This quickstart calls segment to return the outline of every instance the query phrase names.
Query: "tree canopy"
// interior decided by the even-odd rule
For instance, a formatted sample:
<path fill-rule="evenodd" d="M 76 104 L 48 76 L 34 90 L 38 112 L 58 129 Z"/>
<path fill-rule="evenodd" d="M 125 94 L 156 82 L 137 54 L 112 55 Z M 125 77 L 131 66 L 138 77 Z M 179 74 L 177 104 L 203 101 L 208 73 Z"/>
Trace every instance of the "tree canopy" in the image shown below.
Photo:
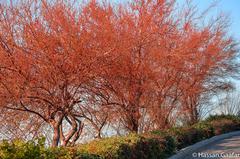
<path fill-rule="evenodd" d="M 196 12 L 196 8 L 189 3 L 183 7 L 177 7 L 175 0 L 133 0 L 125 5 L 117 4 L 112 4 L 107 1 L 101 1 L 92 0 L 86 3 L 70 1 L 27 0 L 23 2 L 19 1 L 0 5 L 0 108 L 2 124 L 9 124 L 40 135 L 45 126 L 50 126 L 53 131 L 52 146 L 75 144 L 80 137 L 86 135 L 87 129 L 96 137 L 101 138 L 109 127 L 117 133 L 128 132 L 143 132 L 158 129 L 164 129 L 175 124 L 180 121 L 192 124 L 199 120 L 201 107 L 210 99 L 212 95 L 221 90 L 229 90 L 231 86 L 226 79 L 238 73 L 238 66 L 236 44 L 232 37 L 228 35 L 228 25 L 223 14 L 206 23 L 204 18 L 207 11 L 201 14 Z"/>

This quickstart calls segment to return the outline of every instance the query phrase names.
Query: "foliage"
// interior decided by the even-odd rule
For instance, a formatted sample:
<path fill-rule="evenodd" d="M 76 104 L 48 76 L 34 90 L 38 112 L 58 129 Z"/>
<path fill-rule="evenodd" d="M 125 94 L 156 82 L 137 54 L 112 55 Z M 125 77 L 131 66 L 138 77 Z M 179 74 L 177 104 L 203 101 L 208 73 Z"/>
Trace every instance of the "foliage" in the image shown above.
<path fill-rule="evenodd" d="M 205 120 L 199 122 L 191 126 L 178 127 L 174 127 L 167 130 L 161 131 L 154 131 L 151 133 L 155 134 L 164 135 L 169 134 L 174 137 L 176 143 L 176 147 L 178 150 L 190 145 L 191 145 L 202 140 L 212 137 L 215 135 L 219 135 L 225 133 L 237 130 L 240 130 L 240 118 L 236 116 L 230 115 L 217 115 L 213 116 L 210 116 Z"/>
<path fill-rule="evenodd" d="M 210 137 L 212 137 L 212 132 L 210 127 L 203 129 L 197 127 L 191 126 L 193 127 L 184 127 L 174 128 L 167 131 L 174 137 L 176 141 L 177 149 L 180 149 L 195 143 Z"/>
<path fill-rule="evenodd" d="M 88 144 L 81 145 L 77 147 L 68 147 L 50 148 L 46 148 L 41 144 L 32 141 L 28 142 L 25 142 L 17 140 L 12 142 L 3 141 L 0 146 L 0 158 L 5 159 L 27 159 L 31 158 L 38 159 L 70 159 L 74 158 L 83 159 L 119 159 L 149 159 L 166 158 L 174 152 L 175 148 L 174 140 L 170 137 L 165 138 L 160 136 L 154 135 L 141 135 L 132 134 L 125 137 L 115 137 L 98 140 L 92 142 Z"/>
<path fill-rule="evenodd" d="M 0 143 L 0 158 L 3 159 L 74 159 L 72 158 L 81 159 L 98 159 L 99 157 L 95 155 L 86 154 L 86 153 L 77 152 L 75 148 L 73 147 L 66 147 L 50 148 L 46 148 L 44 145 L 44 140 L 45 139 L 41 138 L 40 139 L 28 141 L 29 142 L 25 142 L 21 140 L 16 140 L 9 142 L 5 140 Z"/>
<path fill-rule="evenodd" d="M 219 120 L 226 119 L 231 120 L 236 122 L 240 122 L 240 117 L 235 115 L 225 114 L 221 114 L 219 115 L 211 115 L 204 120 L 207 122 L 209 122 Z"/>
<path fill-rule="evenodd" d="M 46 148 L 44 145 L 44 138 L 40 138 L 34 141 L 30 141 L 26 142 L 19 140 L 15 140 L 11 142 L 6 141 L 2 141 L 0 145 L 0 159 L 27 159 L 31 158 L 38 159 L 163 159 L 168 157 L 180 149 L 216 135 L 236 130 L 240 130 L 240 121 L 238 117 L 232 116 L 219 115 L 217 116 L 212 116 L 207 119 L 196 124 L 191 126 L 179 127 L 171 128 L 167 130 L 155 131 L 149 133 L 141 134 L 141 135 L 133 133 L 126 136 L 116 136 L 108 138 L 98 139 L 88 143 L 79 145 L 72 147 L 60 147 Z"/>
<path fill-rule="evenodd" d="M 213 128 L 214 130 L 214 134 L 217 135 L 224 133 L 225 133 L 236 130 L 240 130 L 240 118 L 238 116 L 232 115 L 228 115 L 223 114 L 219 115 L 212 115 L 208 117 L 205 121 L 206 122 L 210 124 Z"/>
<path fill-rule="evenodd" d="M 148 159 L 161 158 L 165 158 L 171 154 L 172 154 L 175 147 L 173 139 L 171 137 L 165 138 L 160 136 L 147 134 L 143 135 L 131 134 L 131 135 L 124 137 L 113 137 L 95 141 L 89 143 L 84 145 L 79 146 L 79 150 L 85 152 L 92 154 L 96 154 L 102 157 L 103 158 L 111 159 L 115 158 L 124 159 Z"/>
<path fill-rule="evenodd" d="M 234 39 L 228 35 L 227 18 L 221 15 L 205 24 L 206 11 L 202 14 L 197 12 L 197 8 L 189 4 L 180 8 L 175 0 L 132 0 L 124 5 L 108 3 L 104 0 L 90 0 L 80 6 L 76 0 L 15 0 L 14 3 L 1 3 L 0 8 L 0 108 L 1 113 L 0 122 L 0 132 L 5 131 L 9 126 L 1 127 L 5 124 L 10 125 L 15 132 L 19 126 L 26 132 L 39 135 L 48 127 L 53 127 L 52 142 L 52 146 L 68 146 L 78 141 L 83 134 L 83 130 L 94 132 L 94 136 L 101 137 L 102 131 L 106 125 L 112 126 L 121 125 L 120 129 L 126 131 L 123 133 L 140 133 L 158 129 L 169 128 L 180 119 L 192 125 L 199 120 L 200 112 L 202 105 L 207 103 L 214 93 L 231 88 L 226 77 L 238 74 L 235 68 L 239 63 L 237 50 Z M 68 125 L 69 129 L 64 129 L 64 123 Z M 191 131 L 197 133 L 195 129 L 182 131 Z M 19 133 L 11 133 L 14 135 L 19 137 Z M 138 143 L 147 140 L 142 138 Z"/>
<path fill-rule="evenodd" d="M 3 159 L 30 159 L 28 158 L 40 159 L 42 149 L 44 148 L 44 144 L 43 139 L 40 139 L 36 141 L 38 142 L 32 141 L 24 142 L 20 140 L 15 140 L 11 142 L 9 142 L 5 140 L 1 142 L 0 147 L 0 158 Z"/>

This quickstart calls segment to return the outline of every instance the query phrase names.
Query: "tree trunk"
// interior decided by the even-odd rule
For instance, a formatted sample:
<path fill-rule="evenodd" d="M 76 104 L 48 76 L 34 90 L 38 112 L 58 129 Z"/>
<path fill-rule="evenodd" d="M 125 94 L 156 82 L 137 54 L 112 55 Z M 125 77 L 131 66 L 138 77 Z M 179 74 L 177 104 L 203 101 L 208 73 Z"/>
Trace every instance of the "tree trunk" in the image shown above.
<path fill-rule="evenodd" d="M 132 111 L 129 115 L 128 119 L 129 117 L 129 119 L 127 123 L 129 131 L 136 133 L 138 133 L 139 123 L 139 121 L 138 121 L 140 117 L 140 113 L 138 108 L 134 108 L 130 111 Z"/>
<path fill-rule="evenodd" d="M 58 123 L 54 125 L 53 128 L 53 136 L 52 147 L 57 147 L 59 143 L 60 135 L 60 123 L 59 125 Z"/>
<path fill-rule="evenodd" d="M 50 122 L 51 126 L 52 124 L 53 130 L 53 136 L 52 145 L 50 146 L 54 147 L 57 147 L 59 145 L 60 139 L 60 133 L 61 133 L 60 129 L 62 124 L 63 116 L 61 113 L 58 117 L 56 115 L 54 120 L 53 118 Z"/>

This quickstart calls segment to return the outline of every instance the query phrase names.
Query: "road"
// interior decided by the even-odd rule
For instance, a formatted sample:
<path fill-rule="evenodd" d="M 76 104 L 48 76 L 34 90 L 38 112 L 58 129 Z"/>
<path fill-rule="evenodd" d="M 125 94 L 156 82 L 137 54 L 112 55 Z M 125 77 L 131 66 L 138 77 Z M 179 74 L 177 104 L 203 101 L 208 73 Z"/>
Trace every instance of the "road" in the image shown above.
<path fill-rule="evenodd" d="M 230 138 L 224 139 L 213 143 L 185 157 L 184 159 L 223 159 L 240 159 L 240 135 L 236 135 L 238 136 L 233 136 Z"/>

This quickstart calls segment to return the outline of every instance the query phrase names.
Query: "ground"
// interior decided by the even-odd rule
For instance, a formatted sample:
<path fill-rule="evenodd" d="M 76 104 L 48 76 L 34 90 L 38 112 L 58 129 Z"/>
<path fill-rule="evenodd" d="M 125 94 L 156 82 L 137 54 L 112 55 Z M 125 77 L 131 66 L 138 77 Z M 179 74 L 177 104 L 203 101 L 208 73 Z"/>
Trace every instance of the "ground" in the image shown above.
<path fill-rule="evenodd" d="M 196 152 L 185 157 L 184 159 L 205 159 L 203 158 L 210 159 L 240 159 L 240 133 L 239 135 L 235 136 L 215 142 L 201 149 Z"/>

